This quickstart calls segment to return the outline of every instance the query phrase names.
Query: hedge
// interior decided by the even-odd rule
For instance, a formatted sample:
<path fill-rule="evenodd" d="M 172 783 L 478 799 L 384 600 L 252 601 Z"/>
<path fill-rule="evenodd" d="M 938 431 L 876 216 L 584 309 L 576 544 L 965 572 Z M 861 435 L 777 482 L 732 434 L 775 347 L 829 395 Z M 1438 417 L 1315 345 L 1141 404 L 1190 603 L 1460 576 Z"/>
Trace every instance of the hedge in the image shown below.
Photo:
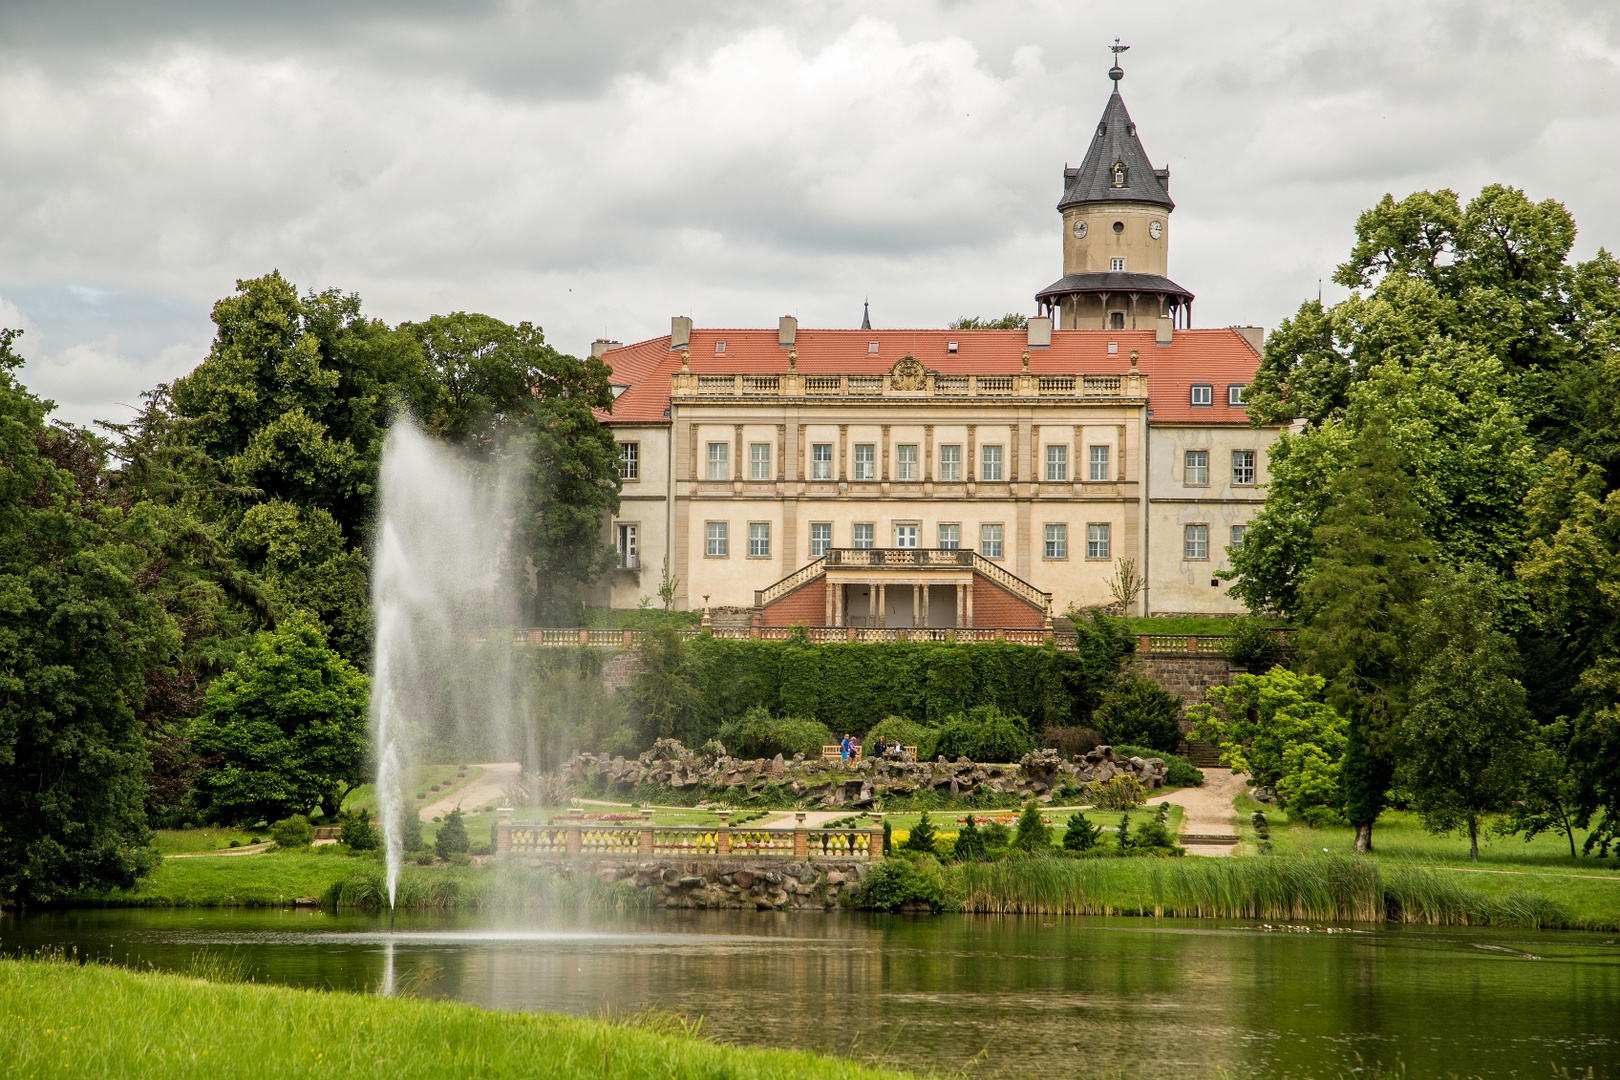
<path fill-rule="evenodd" d="M 1133 639 L 1106 626 L 1103 633 L 1082 634 L 1080 653 L 1062 652 L 1049 645 L 912 643 L 810 645 L 794 642 L 766 642 L 701 638 L 686 644 L 682 672 L 697 690 L 697 701 L 683 738 L 693 746 L 712 736 L 722 724 L 759 705 L 774 715 L 815 719 L 837 732 L 863 732 L 890 715 L 933 726 L 976 705 L 995 705 L 1000 711 L 1025 717 L 1034 728 L 1088 724 L 1101 696 L 1115 682 L 1122 659 L 1131 649 Z"/>

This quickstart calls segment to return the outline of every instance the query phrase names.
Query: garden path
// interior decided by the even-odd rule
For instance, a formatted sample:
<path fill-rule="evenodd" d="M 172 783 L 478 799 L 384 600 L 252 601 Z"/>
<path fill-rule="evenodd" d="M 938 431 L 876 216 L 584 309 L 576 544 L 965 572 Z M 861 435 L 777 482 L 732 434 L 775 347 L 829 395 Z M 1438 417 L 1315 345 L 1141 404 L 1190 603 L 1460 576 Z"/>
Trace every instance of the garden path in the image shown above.
<path fill-rule="evenodd" d="M 1204 767 L 1205 783 L 1197 787 L 1187 787 L 1167 794 L 1148 798 L 1147 805 L 1170 803 L 1184 808 L 1181 832 L 1195 834 L 1236 835 L 1239 827 L 1233 799 L 1247 788 L 1245 774 L 1234 774 L 1230 768 Z M 1237 853 L 1237 845 L 1224 846 L 1196 844 L 1187 846 L 1188 854 L 1207 856 L 1229 856 Z"/>
<path fill-rule="evenodd" d="M 858 812 L 845 809 L 838 811 L 827 811 L 805 812 L 806 819 L 805 824 L 807 828 L 818 828 L 828 822 L 842 818 L 849 817 Z M 771 818 L 765 819 L 750 827 L 762 829 L 780 829 L 791 830 L 796 826 L 795 811 L 789 811 Z"/>
<path fill-rule="evenodd" d="M 481 773 L 459 788 L 438 799 L 423 806 L 419 813 L 420 820 L 427 822 L 447 814 L 458 806 L 468 812 L 492 802 L 501 803 L 503 789 L 517 777 L 523 766 L 517 762 L 475 764 Z"/>

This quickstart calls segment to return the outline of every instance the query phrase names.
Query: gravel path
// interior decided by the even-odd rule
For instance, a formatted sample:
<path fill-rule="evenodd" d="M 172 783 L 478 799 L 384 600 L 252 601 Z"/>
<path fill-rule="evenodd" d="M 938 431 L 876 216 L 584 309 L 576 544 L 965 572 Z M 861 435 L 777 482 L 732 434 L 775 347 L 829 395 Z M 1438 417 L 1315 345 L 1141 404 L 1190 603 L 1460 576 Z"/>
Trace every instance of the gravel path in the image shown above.
<path fill-rule="evenodd" d="M 806 828 L 817 828 L 827 822 L 856 815 L 860 811 L 846 810 L 829 812 L 823 811 L 805 812 Z M 791 830 L 796 826 L 795 811 L 789 811 L 772 818 L 764 819 L 746 827 L 761 829 Z"/>
<path fill-rule="evenodd" d="M 1202 769 L 1205 779 L 1203 786 L 1191 787 L 1148 799 L 1147 804 L 1169 803 L 1183 807 L 1184 813 L 1181 828 L 1183 833 L 1224 835 L 1237 833 L 1237 814 L 1233 804 L 1235 797 L 1247 789 L 1246 777 L 1242 774 L 1234 775 L 1230 768 L 1206 767 Z M 1229 856 L 1236 853 L 1237 845 L 1221 846 L 1198 844 L 1186 846 L 1189 854 L 1207 856 Z"/>
<path fill-rule="evenodd" d="M 468 812 L 491 802 L 500 803 L 504 787 L 517 777 L 523 767 L 517 762 L 479 764 L 474 766 L 482 772 L 462 787 L 438 799 L 423 806 L 419 813 L 420 821 L 429 822 L 435 817 L 446 815 L 458 806 Z"/>

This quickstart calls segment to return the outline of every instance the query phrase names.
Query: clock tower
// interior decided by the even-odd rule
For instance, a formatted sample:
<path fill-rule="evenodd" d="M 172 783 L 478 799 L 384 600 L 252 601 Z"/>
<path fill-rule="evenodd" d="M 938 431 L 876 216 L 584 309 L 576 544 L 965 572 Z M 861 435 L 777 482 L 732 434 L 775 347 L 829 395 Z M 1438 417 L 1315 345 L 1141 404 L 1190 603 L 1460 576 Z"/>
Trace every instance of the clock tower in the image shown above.
<path fill-rule="evenodd" d="M 1062 217 L 1063 277 L 1036 295 L 1041 313 L 1052 316 L 1056 327 L 1067 329 L 1153 329 L 1160 317 L 1169 317 L 1175 327 L 1189 327 L 1193 295 L 1168 278 L 1169 218 L 1175 207 L 1168 193 L 1169 170 L 1151 166 L 1118 88 L 1124 74 L 1117 62 L 1117 53 L 1124 50 L 1116 44 L 1116 62 L 1108 73 L 1115 86 L 1080 167 L 1064 169 L 1064 194 L 1057 207 Z"/>

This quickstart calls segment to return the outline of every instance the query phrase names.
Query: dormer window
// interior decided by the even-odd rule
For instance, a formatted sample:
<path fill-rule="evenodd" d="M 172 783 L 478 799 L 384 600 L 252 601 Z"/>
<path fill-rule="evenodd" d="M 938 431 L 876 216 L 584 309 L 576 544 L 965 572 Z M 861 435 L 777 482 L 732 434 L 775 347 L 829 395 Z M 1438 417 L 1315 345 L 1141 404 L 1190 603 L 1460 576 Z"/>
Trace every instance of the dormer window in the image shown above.
<path fill-rule="evenodd" d="M 1117 160 L 1111 168 L 1112 184 L 1113 188 L 1124 188 L 1127 184 L 1128 172 L 1127 167 L 1122 160 Z"/>
<path fill-rule="evenodd" d="M 715 343 L 715 354 L 723 354 L 726 350 L 726 342 L 723 340 L 717 340 Z"/>

